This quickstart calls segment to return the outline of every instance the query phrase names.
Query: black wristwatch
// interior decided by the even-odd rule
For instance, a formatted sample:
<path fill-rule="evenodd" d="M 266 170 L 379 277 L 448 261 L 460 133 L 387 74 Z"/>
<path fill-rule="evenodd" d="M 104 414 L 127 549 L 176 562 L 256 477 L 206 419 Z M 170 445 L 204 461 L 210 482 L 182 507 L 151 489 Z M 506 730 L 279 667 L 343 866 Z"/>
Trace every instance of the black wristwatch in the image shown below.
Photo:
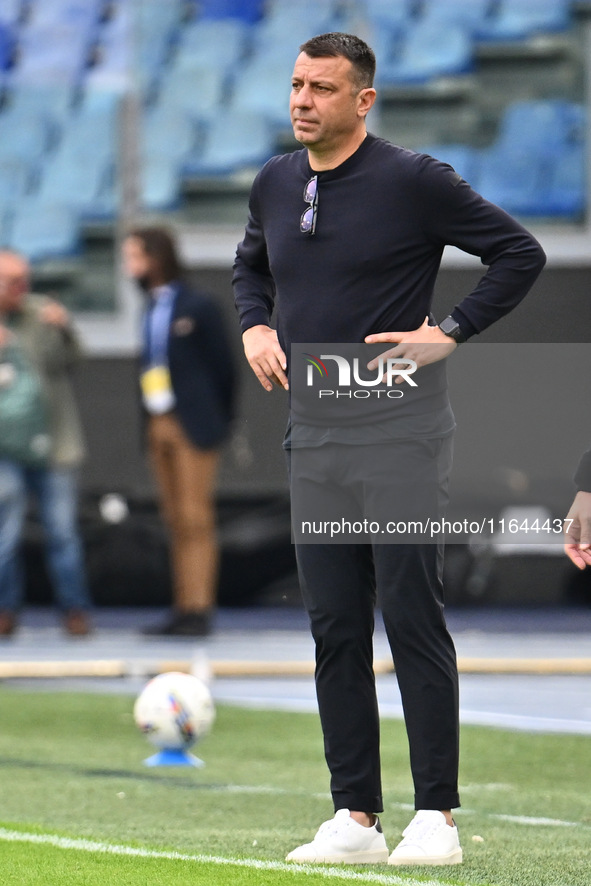
<path fill-rule="evenodd" d="M 439 327 L 443 333 L 453 339 L 458 344 L 464 343 L 466 339 L 462 332 L 458 323 L 450 314 L 439 325 Z"/>

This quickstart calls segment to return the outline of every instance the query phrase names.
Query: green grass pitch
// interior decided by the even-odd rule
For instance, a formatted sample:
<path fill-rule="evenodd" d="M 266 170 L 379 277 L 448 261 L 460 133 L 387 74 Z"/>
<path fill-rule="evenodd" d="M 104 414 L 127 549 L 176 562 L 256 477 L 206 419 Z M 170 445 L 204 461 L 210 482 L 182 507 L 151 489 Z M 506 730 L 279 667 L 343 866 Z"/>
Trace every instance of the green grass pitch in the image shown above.
<path fill-rule="evenodd" d="M 591 738 L 582 736 L 533 734 L 472 727 L 462 729 L 461 787 L 464 807 L 457 814 L 465 861 L 460 867 L 409 868 L 369 867 L 295 868 L 284 863 L 285 854 L 296 845 L 311 838 L 319 823 L 332 815 L 318 719 L 313 715 L 220 708 L 212 734 L 196 748 L 207 764 L 203 770 L 147 769 L 141 761 L 153 751 L 133 723 L 131 697 L 65 693 L 40 693 L 3 686 L 0 690 L 0 880 L 3 886 L 96 886 L 115 883 L 119 886 L 226 886 L 292 886 L 334 883 L 487 886 L 588 886 L 591 882 Z M 382 733 L 385 810 L 381 820 L 391 849 L 411 816 L 412 787 L 408 770 L 408 751 L 403 723 L 385 720 Z"/>

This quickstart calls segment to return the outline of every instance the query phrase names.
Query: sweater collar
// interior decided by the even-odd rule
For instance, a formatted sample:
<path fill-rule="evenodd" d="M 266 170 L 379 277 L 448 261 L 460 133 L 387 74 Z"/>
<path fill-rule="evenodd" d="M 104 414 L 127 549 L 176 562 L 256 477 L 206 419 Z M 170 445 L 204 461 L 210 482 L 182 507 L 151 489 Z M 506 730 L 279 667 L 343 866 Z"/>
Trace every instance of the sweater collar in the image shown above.
<path fill-rule="evenodd" d="M 376 140 L 377 137 L 368 132 L 363 141 L 353 154 L 335 168 L 317 171 L 312 169 L 309 162 L 307 149 L 303 150 L 304 169 L 305 175 L 309 178 L 313 176 L 317 176 L 324 181 L 337 179 L 348 173 L 359 165 Z"/>

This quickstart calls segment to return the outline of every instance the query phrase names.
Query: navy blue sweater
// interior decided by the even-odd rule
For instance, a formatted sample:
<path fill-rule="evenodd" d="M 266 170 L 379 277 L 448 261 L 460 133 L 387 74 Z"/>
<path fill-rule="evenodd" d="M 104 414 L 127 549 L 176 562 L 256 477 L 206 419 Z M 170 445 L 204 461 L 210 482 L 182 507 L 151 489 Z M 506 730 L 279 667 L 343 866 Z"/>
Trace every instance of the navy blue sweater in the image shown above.
<path fill-rule="evenodd" d="M 273 158 L 261 169 L 253 185 L 245 237 L 238 247 L 234 268 L 235 299 L 243 331 L 257 324 L 271 325 L 272 312 L 276 309 L 278 337 L 289 359 L 291 342 L 361 342 L 370 333 L 411 330 L 420 327 L 431 309 L 434 287 L 444 246 L 450 244 L 479 257 L 488 269 L 476 287 L 452 311 L 466 338 L 480 332 L 514 308 L 527 293 L 545 264 L 545 254 L 536 239 L 509 215 L 477 194 L 451 167 L 428 156 L 406 150 L 369 134 L 356 152 L 337 168 L 319 174 L 317 226 L 314 236 L 300 232 L 299 219 L 307 205 L 303 199 L 304 187 L 313 174 L 306 149 Z"/>

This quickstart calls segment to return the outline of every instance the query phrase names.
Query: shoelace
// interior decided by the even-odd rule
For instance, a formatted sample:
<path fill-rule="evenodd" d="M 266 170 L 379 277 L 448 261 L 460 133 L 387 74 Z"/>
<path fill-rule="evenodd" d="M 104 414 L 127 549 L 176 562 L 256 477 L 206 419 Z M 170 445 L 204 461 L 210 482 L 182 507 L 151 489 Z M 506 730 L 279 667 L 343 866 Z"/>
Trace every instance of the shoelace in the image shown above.
<path fill-rule="evenodd" d="M 318 830 L 317 835 L 330 836 L 334 835 L 340 832 L 344 822 L 349 817 L 338 813 L 343 813 L 348 810 L 338 810 L 334 818 L 328 820 L 321 825 Z"/>
<path fill-rule="evenodd" d="M 422 841 L 436 831 L 440 825 L 440 821 L 434 821 L 429 817 L 415 817 L 403 832 L 406 841 L 410 839 L 418 841 Z"/>

